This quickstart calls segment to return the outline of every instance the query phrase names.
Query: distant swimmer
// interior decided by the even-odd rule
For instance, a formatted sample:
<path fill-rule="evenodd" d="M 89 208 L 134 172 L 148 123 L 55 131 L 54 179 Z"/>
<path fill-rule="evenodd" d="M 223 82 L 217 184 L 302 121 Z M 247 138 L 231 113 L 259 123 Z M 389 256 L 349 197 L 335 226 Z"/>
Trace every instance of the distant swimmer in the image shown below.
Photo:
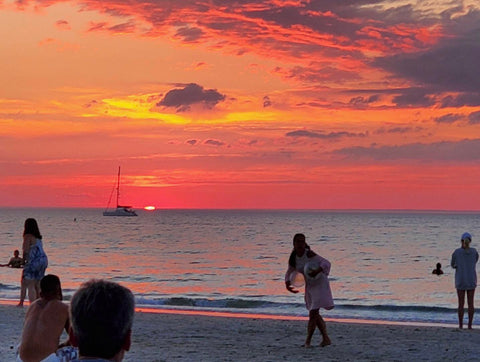
<path fill-rule="evenodd" d="M 7 264 L 1 264 L 0 266 L 2 267 L 21 268 L 23 265 L 23 260 L 19 255 L 19 250 L 15 250 L 13 255 L 14 255 Z"/>
<path fill-rule="evenodd" d="M 436 266 L 436 270 L 435 268 L 432 272 L 432 274 L 440 275 L 444 274 L 443 270 L 441 269 L 442 267 L 441 263 L 437 263 Z"/>

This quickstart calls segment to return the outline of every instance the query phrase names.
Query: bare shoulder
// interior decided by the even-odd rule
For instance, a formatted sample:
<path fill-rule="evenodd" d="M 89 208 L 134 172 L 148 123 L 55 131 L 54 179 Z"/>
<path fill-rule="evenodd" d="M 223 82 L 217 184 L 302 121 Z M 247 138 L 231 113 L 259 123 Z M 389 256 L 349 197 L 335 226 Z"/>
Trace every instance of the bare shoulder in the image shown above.
<path fill-rule="evenodd" d="M 39 298 L 32 302 L 28 308 L 27 312 L 28 314 L 28 311 L 36 309 L 41 308 L 43 304 L 42 301 L 43 300 Z"/>
<path fill-rule="evenodd" d="M 28 247 L 35 243 L 36 241 L 36 239 L 34 235 L 29 234 L 25 234 L 23 237 L 24 242 L 23 245 L 24 247 Z"/>
<path fill-rule="evenodd" d="M 27 310 L 25 315 L 25 319 L 29 319 L 31 315 L 39 315 L 37 314 L 41 313 L 41 309 L 43 309 L 41 303 L 41 299 L 38 299 L 33 302 L 30 305 Z"/>
<path fill-rule="evenodd" d="M 24 240 L 29 241 L 35 240 L 35 239 L 34 235 L 30 234 L 27 234 L 23 235 Z"/>
<path fill-rule="evenodd" d="M 59 310 L 68 312 L 68 305 L 59 300 L 56 300 L 52 301 L 55 308 L 57 308 Z"/>
<path fill-rule="evenodd" d="M 47 305 L 45 309 L 45 315 L 54 316 L 56 320 L 61 320 L 63 321 L 68 319 L 68 306 L 64 303 L 58 300 L 51 300 Z"/>
<path fill-rule="evenodd" d="M 64 314 L 68 314 L 68 306 L 64 303 L 62 301 L 58 300 L 54 299 L 56 300 L 51 300 L 47 302 L 44 306 L 44 309 L 48 312 L 46 313 L 50 314 L 52 313 L 60 316 Z"/>

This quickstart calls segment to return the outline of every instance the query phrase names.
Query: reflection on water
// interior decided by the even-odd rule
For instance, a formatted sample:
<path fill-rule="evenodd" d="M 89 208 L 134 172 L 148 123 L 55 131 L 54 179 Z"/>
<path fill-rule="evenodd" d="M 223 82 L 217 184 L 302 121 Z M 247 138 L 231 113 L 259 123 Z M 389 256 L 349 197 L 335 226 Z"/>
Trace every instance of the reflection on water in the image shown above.
<path fill-rule="evenodd" d="M 0 215 L 2 235 L 0 242 L 0 254 L 6 262 L 15 248 L 21 248 L 24 218 L 33 217 L 38 220 L 50 264 L 47 272 L 59 275 L 67 297 L 83 282 L 90 278 L 107 278 L 128 285 L 143 303 L 154 305 L 168 297 L 201 298 L 212 301 L 230 298 L 279 303 L 284 313 L 304 313 L 302 296 L 289 294 L 284 287 L 283 279 L 292 245 L 292 236 L 298 232 L 304 232 L 312 249 L 332 262 L 331 285 L 337 306 L 347 305 L 358 306 L 381 305 L 404 306 L 432 306 L 450 309 L 456 305 L 453 283 L 453 272 L 449 265 L 450 254 L 459 244 L 460 235 L 467 230 L 475 235 L 478 216 L 473 214 L 421 213 L 258 211 L 211 211 L 159 210 L 148 212 L 140 210 L 137 218 L 102 217 L 101 210 L 87 209 L 10 209 Z M 1 268 L 0 298 L 17 298 L 20 275 L 18 270 Z M 430 273 L 438 261 L 442 263 L 445 274 L 439 277 Z M 348 312 L 337 307 L 330 315 Z"/>

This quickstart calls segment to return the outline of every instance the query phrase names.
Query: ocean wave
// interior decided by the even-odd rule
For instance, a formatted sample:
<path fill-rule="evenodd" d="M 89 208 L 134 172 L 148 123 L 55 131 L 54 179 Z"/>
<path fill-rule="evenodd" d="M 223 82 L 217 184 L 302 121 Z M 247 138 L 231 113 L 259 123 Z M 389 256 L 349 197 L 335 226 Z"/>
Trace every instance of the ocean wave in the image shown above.
<path fill-rule="evenodd" d="M 286 316 L 309 316 L 304 303 L 279 302 L 260 298 L 210 298 L 185 296 L 177 297 L 168 296 L 160 298 L 137 297 L 136 301 L 138 306 L 157 308 L 200 310 L 254 314 L 260 314 Z M 370 305 L 337 302 L 333 310 L 326 311 L 322 309 L 321 313 L 327 318 L 332 318 L 340 320 L 360 320 L 383 321 L 415 323 L 431 323 L 452 325 L 456 323 L 456 309 L 440 306 L 402 305 Z"/>
<path fill-rule="evenodd" d="M 294 303 L 278 302 L 260 299 L 234 298 L 220 298 L 182 297 L 168 297 L 151 299 L 152 298 L 137 297 L 137 303 L 141 305 L 152 306 L 186 307 L 216 309 L 217 310 L 228 309 L 243 310 L 247 312 L 250 310 L 261 310 L 266 313 L 285 314 L 298 314 L 298 311 L 305 311 L 304 303 Z M 415 315 L 421 316 L 430 315 L 452 315 L 456 312 L 455 308 L 436 306 L 406 305 L 369 305 L 346 303 L 336 303 L 335 308 L 335 314 L 339 315 L 344 314 L 350 316 L 370 316 L 374 318 L 379 315 L 384 316 L 390 314 L 393 319 L 398 319 L 398 316 Z M 396 314 L 397 318 L 394 318 Z"/>
<path fill-rule="evenodd" d="M 0 290 L 6 289 L 7 290 L 18 290 L 18 286 L 17 285 L 7 284 L 0 283 Z"/>
<path fill-rule="evenodd" d="M 272 315 L 294 317 L 307 317 L 308 313 L 303 302 L 289 302 L 285 299 L 273 300 L 269 296 L 243 297 L 216 297 L 194 296 L 174 296 L 168 295 L 160 296 L 156 294 L 140 295 L 136 294 L 136 305 L 140 307 L 179 310 L 190 310 Z M 442 306 L 408 305 L 376 304 L 367 305 L 359 303 L 351 303 L 351 301 L 336 301 L 335 309 L 327 311 L 321 310 L 323 317 L 341 320 L 363 320 L 420 323 L 437 323 L 454 325 L 457 321 L 456 309 Z M 7 285 L 0 285 L 0 299 L 13 300 L 18 300 L 18 291 Z M 74 290 L 66 289 L 64 293 L 64 301 L 68 303 Z"/>
<path fill-rule="evenodd" d="M 268 301 L 257 299 L 227 298 L 221 298 L 217 299 L 205 298 L 175 297 L 168 297 L 156 299 L 152 299 L 141 297 L 137 297 L 137 303 L 143 305 L 165 306 L 196 307 L 222 309 L 243 309 L 266 308 L 278 308 L 290 306 L 304 305 L 299 303 L 294 304 L 290 303 L 281 303 Z"/>
<path fill-rule="evenodd" d="M 396 305 L 368 305 L 346 304 L 341 304 L 336 306 L 337 308 L 342 309 L 365 310 L 370 310 L 386 312 L 408 312 L 431 313 L 451 313 L 456 311 L 456 308 L 453 308 L 434 306 L 404 305 L 400 306 Z"/>

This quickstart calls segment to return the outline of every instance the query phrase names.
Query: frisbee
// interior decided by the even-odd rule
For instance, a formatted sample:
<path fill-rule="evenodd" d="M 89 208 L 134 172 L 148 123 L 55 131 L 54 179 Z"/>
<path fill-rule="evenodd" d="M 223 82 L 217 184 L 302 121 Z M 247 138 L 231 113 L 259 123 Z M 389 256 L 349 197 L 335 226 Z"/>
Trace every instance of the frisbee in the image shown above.
<path fill-rule="evenodd" d="M 305 280 L 303 274 L 299 272 L 295 271 L 290 274 L 290 282 L 292 286 L 298 288 L 304 286 L 305 282 Z"/>
<path fill-rule="evenodd" d="M 316 280 L 320 278 L 321 274 L 322 273 L 319 273 L 315 276 L 314 277 L 310 276 L 310 274 L 312 271 L 316 271 L 321 268 L 320 263 L 316 261 L 310 261 L 305 264 L 304 271 L 305 278 L 307 278 L 310 280 Z"/>

